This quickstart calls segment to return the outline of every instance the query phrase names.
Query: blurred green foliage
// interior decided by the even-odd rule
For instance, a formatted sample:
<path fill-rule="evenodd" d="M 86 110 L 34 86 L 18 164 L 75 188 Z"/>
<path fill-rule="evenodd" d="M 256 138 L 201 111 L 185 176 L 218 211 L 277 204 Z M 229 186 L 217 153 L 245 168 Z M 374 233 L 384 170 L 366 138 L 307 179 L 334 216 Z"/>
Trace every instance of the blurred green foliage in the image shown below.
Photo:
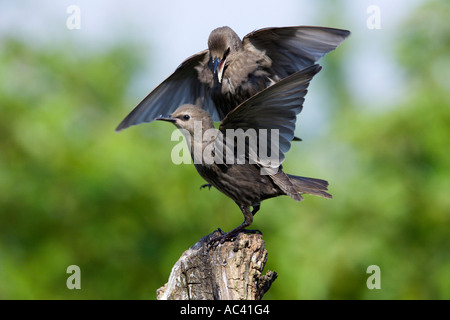
<path fill-rule="evenodd" d="M 242 217 L 237 205 L 216 190 L 198 190 L 202 182 L 192 165 L 173 165 L 170 159 L 172 126 L 156 123 L 131 128 L 119 133 L 113 131 L 134 103 L 126 99 L 128 87 L 143 61 L 130 44 L 123 44 L 97 53 L 84 53 L 70 45 L 44 49 L 27 45 L 15 39 L 2 39 L 0 55 L 0 135 L 0 299 L 155 299 L 155 290 L 166 282 L 172 266 L 184 250 L 218 227 L 228 230 L 241 223 Z M 280 274 L 265 298 L 274 299 L 450 299 L 450 281 L 449 227 L 450 219 L 450 154 L 448 150 L 450 133 L 449 60 L 450 44 L 448 26 L 442 19 L 448 19 L 449 5 L 445 0 L 425 3 L 404 28 L 397 50 L 398 60 L 406 74 L 406 98 L 389 108 L 375 111 L 356 105 L 348 88 L 334 81 L 345 77 L 338 61 L 345 53 L 345 46 L 327 60 L 326 79 L 331 79 L 328 85 L 339 92 L 333 106 L 338 111 L 331 120 L 329 134 L 314 141 L 305 141 L 293 148 L 288 155 L 285 167 L 288 173 L 328 179 L 334 200 L 309 197 L 299 204 L 286 197 L 265 201 L 255 220 L 254 227 L 263 230 L 269 257 L 267 268 Z M 73 263 L 81 268 L 81 290 L 68 290 L 66 268 Z M 374 264 L 381 267 L 381 290 L 368 290 L 366 268 Z"/>

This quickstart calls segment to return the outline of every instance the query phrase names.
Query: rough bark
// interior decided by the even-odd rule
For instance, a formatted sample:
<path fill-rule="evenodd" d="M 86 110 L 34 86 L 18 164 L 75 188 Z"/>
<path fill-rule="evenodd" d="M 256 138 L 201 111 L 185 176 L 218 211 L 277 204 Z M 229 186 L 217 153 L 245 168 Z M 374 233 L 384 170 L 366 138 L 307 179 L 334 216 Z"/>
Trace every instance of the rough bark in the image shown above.
<path fill-rule="evenodd" d="M 185 251 L 173 267 L 167 283 L 157 290 L 157 300 L 260 300 L 268 290 L 277 276 L 276 272 L 268 271 L 264 276 L 262 273 L 267 260 L 267 252 L 264 246 L 264 242 L 261 234 L 250 234 L 240 233 L 233 241 L 229 241 L 214 247 L 207 245 L 210 239 L 219 235 L 219 231 L 215 231 L 199 240 L 195 245 Z"/>

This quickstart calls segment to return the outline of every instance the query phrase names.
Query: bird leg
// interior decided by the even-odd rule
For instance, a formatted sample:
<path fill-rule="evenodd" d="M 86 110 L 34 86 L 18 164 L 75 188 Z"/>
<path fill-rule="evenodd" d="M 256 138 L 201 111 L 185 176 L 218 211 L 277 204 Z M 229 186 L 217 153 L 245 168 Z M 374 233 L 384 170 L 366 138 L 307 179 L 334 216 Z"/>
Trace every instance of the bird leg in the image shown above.
<path fill-rule="evenodd" d="M 258 205 L 253 208 L 253 211 L 250 211 L 250 207 L 240 205 L 241 210 L 244 215 L 244 221 L 241 225 L 229 232 L 225 233 L 220 229 L 218 230 L 223 234 L 214 238 L 209 241 L 209 245 L 213 246 L 217 246 L 219 244 L 223 244 L 226 240 L 232 241 L 236 235 L 241 232 L 252 233 L 257 233 L 262 234 L 262 232 L 258 230 L 249 230 L 245 228 L 251 225 L 253 221 L 253 215 L 258 211 L 260 206 Z"/>
<path fill-rule="evenodd" d="M 206 187 L 210 188 L 208 189 L 210 190 L 212 186 L 211 184 L 202 184 L 204 185 L 200 186 L 200 190 Z"/>
<path fill-rule="evenodd" d="M 256 204 L 258 205 L 252 206 L 253 208 L 252 212 L 251 212 L 253 216 L 260 210 L 260 204 Z"/>

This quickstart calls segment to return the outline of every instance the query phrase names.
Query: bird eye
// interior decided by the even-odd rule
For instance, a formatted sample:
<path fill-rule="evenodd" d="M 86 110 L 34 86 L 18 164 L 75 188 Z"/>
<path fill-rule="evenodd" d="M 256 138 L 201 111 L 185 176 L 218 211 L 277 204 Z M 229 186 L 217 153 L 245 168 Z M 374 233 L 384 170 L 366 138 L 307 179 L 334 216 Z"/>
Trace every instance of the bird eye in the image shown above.
<path fill-rule="evenodd" d="M 190 119 L 190 116 L 186 114 L 186 115 L 183 116 L 183 120 L 187 120 L 186 121 Z"/>

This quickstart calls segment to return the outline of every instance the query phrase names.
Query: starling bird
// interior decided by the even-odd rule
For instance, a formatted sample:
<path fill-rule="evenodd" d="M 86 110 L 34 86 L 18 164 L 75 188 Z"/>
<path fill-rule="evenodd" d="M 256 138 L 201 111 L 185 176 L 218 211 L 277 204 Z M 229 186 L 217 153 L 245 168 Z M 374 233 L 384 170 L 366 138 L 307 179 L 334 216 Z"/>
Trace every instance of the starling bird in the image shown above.
<path fill-rule="evenodd" d="M 209 113 L 200 107 L 189 104 L 182 105 L 169 116 L 160 116 L 155 119 L 171 122 L 182 131 L 188 143 L 195 166 L 199 174 L 210 184 L 233 200 L 240 208 L 244 216 L 244 222 L 238 227 L 214 240 L 215 244 L 224 242 L 251 225 L 255 214 L 260 208 L 260 204 L 263 200 L 283 195 L 287 195 L 297 201 L 303 200 L 302 194 L 310 194 L 329 198 L 333 197 L 326 192 L 328 184 L 325 180 L 290 175 L 283 172 L 281 164 L 293 138 L 297 114 L 301 111 L 309 82 L 322 68 L 318 65 L 314 65 L 289 76 L 258 93 L 228 113 L 221 123 L 218 130 L 214 128 L 213 121 Z M 256 132 L 258 143 L 252 145 L 248 140 L 237 138 L 237 148 L 234 144 L 236 139 L 227 139 L 236 132 L 250 132 Z M 271 139 L 274 135 L 264 133 L 275 131 L 277 139 L 274 149 Z M 239 151 L 239 141 L 247 147 Z M 261 150 L 262 146 L 268 146 L 269 152 Z M 275 152 L 278 156 L 272 157 Z"/>
<path fill-rule="evenodd" d="M 236 33 L 229 27 L 221 27 L 212 31 L 208 40 L 208 49 L 192 56 L 186 60 L 176 69 L 174 73 L 147 95 L 118 126 L 116 130 L 119 131 L 133 125 L 153 121 L 155 117 L 161 114 L 170 114 L 180 105 L 188 103 L 200 106 L 210 113 L 214 121 L 220 121 L 232 110 L 240 104 L 258 92 L 286 77 L 313 64 L 327 53 L 333 50 L 343 42 L 350 32 L 346 30 L 318 27 L 296 26 L 298 27 L 267 28 L 258 30 L 245 36 L 242 41 Z"/>

